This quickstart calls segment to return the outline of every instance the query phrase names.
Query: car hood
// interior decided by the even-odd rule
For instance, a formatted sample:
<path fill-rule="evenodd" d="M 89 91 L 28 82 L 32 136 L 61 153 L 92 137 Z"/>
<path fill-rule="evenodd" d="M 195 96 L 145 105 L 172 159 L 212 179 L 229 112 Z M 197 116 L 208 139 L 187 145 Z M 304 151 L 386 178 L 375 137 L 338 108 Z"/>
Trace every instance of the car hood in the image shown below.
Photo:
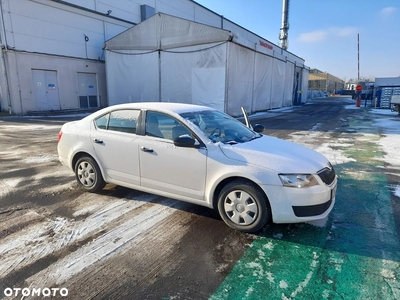
<path fill-rule="evenodd" d="M 309 173 L 313 174 L 326 167 L 328 167 L 329 162 L 323 155 L 315 151 L 295 143 L 264 135 L 264 136 L 248 142 L 231 145 L 227 144 L 220 144 L 220 149 L 228 158 L 273 170 L 279 173 Z"/>

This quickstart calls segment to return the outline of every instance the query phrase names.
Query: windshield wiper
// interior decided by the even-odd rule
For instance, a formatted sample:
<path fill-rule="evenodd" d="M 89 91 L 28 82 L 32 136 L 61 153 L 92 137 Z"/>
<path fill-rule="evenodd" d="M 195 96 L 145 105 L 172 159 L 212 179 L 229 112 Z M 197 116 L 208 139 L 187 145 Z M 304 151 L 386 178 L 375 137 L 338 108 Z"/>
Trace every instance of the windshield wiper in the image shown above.
<path fill-rule="evenodd" d="M 255 139 L 263 137 L 262 136 L 262 134 L 257 133 L 259 134 L 252 137 L 252 138 L 247 141 L 250 141 L 255 140 Z"/>

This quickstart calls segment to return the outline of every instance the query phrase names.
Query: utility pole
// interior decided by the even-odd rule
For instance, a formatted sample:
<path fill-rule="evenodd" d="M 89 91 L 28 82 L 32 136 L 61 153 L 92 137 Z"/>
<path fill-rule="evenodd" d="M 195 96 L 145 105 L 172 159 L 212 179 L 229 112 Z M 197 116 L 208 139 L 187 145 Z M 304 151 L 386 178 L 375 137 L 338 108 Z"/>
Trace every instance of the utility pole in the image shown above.
<path fill-rule="evenodd" d="M 357 35 L 358 56 L 358 84 L 360 81 L 360 53 L 359 38 L 359 32 Z"/>

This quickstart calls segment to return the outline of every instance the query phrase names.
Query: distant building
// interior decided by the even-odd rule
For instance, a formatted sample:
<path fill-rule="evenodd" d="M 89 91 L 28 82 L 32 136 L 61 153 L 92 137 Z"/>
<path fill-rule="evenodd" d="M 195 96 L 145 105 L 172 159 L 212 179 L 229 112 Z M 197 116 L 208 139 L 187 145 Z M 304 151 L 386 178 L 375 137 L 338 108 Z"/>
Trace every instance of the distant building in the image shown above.
<path fill-rule="evenodd" d="M 315 69 L 310 69 L 309 73 L 308 84 L 308 89 L 310 90 L 327 92 L 331 94 L 334 94 L 338 91 L 340 91 L 344 89 L 345 82 L 337 77 L 334 76 L 328 73 L 320 71 L 320 70 L 313 68 Z"/>
<path fill-rule="evenodd" d="M 391 103 L 392 97 L 400 95 L 400 76 L 398 77 L 393 77 L 377 78 L 375 79 L 374 90 L 374 97 L 376 97 L 377 101 L 377 106 L 381 108 L 391 108 L 392 104 Z"/>

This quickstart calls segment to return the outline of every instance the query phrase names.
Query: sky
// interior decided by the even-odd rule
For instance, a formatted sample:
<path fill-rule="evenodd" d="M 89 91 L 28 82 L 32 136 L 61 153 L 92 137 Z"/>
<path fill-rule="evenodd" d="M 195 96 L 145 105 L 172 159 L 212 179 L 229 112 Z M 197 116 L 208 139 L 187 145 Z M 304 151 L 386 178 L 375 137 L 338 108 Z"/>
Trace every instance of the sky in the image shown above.
<path fill-rule="evenodd" d="M 306 66 L 326 72 L 346 81 L 358 78 L 358 48 L 357 35 L 359 35 L 359 48 L 360 78 L 393 77 L 400 77 L 400 0 L 291 0 L 289 8 L 289 23 L 290 27 L 288 37 L 289 42 L 288 51 L 304 59 Z M 282 0 L 194 0 L 198 3 L 277 45 L 280 45 L 278 37 L 282 22 Z"/>

